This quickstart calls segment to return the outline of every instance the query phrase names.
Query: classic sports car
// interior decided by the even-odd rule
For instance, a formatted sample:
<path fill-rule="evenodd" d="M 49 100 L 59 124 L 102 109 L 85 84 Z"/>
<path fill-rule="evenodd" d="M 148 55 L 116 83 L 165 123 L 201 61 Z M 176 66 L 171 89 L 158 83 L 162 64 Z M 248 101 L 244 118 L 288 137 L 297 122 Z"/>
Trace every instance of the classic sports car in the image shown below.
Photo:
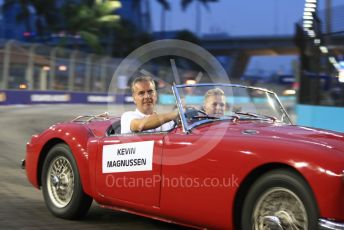
<path fill-rule="evenodd" d="M 197 228 L 238 229 L 344 229 L 344 134 L 330 131 L 292 125 L 287 113 L 274 93 L 265 89 L 227 84 L 198 84 L 194 85 L 172 85 L 173 94 L 160 95 L 160 100 L 171 103 L 168 108 L 177 107 L 180 117 L 171 131 L 157 133 L 147 132 L 131 134 L 120 134 L 120 119 L 106 115 L 79 117 L 71 121 L 54 125 L 39 135 L 34 135 L 28 144 L 25 165 L 29 181 L 36 187 L 42 189 L 45 202 L 49 210 L 58 217 L 73 219 L 81 217 L 87 213 L 93 199 L 103 207 L 124 211 Z M 216 116 L 207 114 L 204 110 L 204 95 L 210 89 L 219 88 L 224 94 L 225 109 L 221 115 Z"/>

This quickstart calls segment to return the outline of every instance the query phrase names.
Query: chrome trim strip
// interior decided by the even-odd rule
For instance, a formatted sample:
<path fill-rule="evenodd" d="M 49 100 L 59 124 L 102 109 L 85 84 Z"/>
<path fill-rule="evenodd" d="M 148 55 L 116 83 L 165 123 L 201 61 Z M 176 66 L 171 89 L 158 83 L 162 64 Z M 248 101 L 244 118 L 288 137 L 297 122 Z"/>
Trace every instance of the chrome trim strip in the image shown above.
<path fill-rule="evenodd" d="M 182 105 L 179 94 L 177 88 L 176 84 L 174 83 L 173 82 L 172 89 L 172 90 L 177 102 L 177 106 L 179 111 L 179 115 L 182 123 L 182 128 L 185 133 L 189 133 L 189 128 L 188 130 L 186 119 L 184 115 Z"/>
<path fill-rule="evenodd" d="M 176 88 L 181 88 L 197 86 L 202 86 L 200 87 L 207 86 L 227 86 L 240 88 L 244 88 L 260 90 L 266 92 L 274 94 L 275 93 L 271 91 L 264 88 L 255 87 L 242 85 L 236 84 L 217 83 L 216 83 L 200 83 L 196 84 L 190 84 L 176 85 Z"/>
<path fill-rule="evenodd" d="M 107 112 L 102 113 L 97 115 L 82 115 L 75 118 L 70 121 L 73 122 L 78 122 L 87 123 L 95 119 L 102 118 L 104 120 L 108 120 L 109 118 L 109 113 Z M 84 118 L 85 118 L 84 120 L 80 120 Z"/>
<path fill-rule="evenodd" d="M 323 218 L 319 219 L 319 230 L 344 230 L 344 223 L 335 222 L 327 219 L 321 219 Z"/>
<path fill-rule="evenodd" d="M 273 92 L 274 95 L 278 102 L 280 107 L 282 110 L 286 115 L 291 125 L 293 125 L 293 124 L 288 113 L 287 112 L 284 107 L 276 93 Z"/>

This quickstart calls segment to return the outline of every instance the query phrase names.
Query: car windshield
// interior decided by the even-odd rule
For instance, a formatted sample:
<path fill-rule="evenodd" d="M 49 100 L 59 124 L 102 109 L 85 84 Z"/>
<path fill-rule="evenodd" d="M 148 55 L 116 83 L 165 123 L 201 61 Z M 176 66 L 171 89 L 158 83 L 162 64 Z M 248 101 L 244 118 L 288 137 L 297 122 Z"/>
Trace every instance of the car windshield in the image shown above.
<path fill-rule="evenodd" d="M 188 130 L 197 125 L 218 120 L 256 120 L 276 123 L 277 122 L 291 124 L 290 120 L 275 93 L 267 90 L 258 88 L 227 84 L 198 84 L 194 85 L 178 85 L 172 86 L 177 100 L 177 104 L 180 111 L 182 120 L 184 127 Z"/>

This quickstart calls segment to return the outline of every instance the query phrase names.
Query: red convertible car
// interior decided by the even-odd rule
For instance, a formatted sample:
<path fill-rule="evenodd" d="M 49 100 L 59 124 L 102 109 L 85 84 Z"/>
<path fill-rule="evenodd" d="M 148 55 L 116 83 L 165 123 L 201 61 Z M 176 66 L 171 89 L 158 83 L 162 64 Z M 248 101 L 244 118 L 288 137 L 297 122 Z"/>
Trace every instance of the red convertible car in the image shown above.
<path fill-rule="evenodd" d="M 48 209 L 56 216 L 69 219 L 79 218 L 86 214 L 93 199 L 103 207 L 137 214 L 161 220 L 198 228 L 225 229 L 344 229 L 344 134 L 331 131 L 293 125 L 276 95 L 270 91 L 258 88 L 227 84 L 196 84 L 194 85 L 172 85 L 173 94 L 159 96 L 171 105 L 157 105 L 167 109 L 178 109 L 180 117 L 171 130 L 157 133 L 146 132 L 130 134 L 121 134 L 119 118 L 106 115 L 79 117 L 71 121 L 54 125 L 39 135 L 34 135 L 27 145 L 27 151 L 24 163 L 29 181 L 36 187 L 42 189 L 44 199 Z M 209 115 L 203 110 L 205 92 L 217 88 L 224 92 L 225 110 L 220 116 Z"/>

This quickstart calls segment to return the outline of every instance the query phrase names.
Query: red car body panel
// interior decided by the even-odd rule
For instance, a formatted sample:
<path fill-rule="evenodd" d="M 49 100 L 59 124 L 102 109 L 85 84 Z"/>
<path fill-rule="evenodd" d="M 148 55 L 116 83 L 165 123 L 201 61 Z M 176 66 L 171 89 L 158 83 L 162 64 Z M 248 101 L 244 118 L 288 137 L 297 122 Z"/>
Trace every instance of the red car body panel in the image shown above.
<path fill-rule="evenodd" d="M 29 180 L 35 187 L 39 188 L 40 185 L 39 180 L 40 180 L 38 170 L 43 162 L 39 161 L 43 149 L 46 144 L 54 140 L 66 143 L 71 149 L 73 153 L 80 171 L 80 175 L 82 182 L 83 188 L 86 193 L 91 195 L 92 189 L 89 178 L 90 178 L 89 157 L 88 144 L 91 143 L 90 137 L 97 137 L 96 135 L 101 132 L 103 136 L 106 130 L 111 124 L 111 120 L 100 122 L 95 121 L 86 126 L 71 122 L 57 124 L 50 127 L 41 134 L 39 135 L 34 135 L 29 143 L 27 143 L 27 149 L 26 160 L 27 168 L 26 172 Z M 93 128 L 97 125 L 97 128 Z"/>
<path fill-rule="evenodd" d="M 296 171 L 303 177 L 310 187 L 317 203 L 321 217 L 344 221 L 343 197 L 344 141 L 343 134 L 310 128 L 256 121 L 244 122 L 217 121 L 201 125 L 195 128 L 188 134 L 184 133 L 180 127 L 175 129 L 168 133 L 163 133 L 136 135 L 119 135 L 107 136 L 106 131 L 112 123 L 117 122 L 115 118 L 104 121 L 93 121 L 85 124 L 74 122 L 63 123 L 52 126 L 40 135 L 33 136 L 32 140 L 27 144 L 26 169 L 29 181 L 36 187 L 40 186 L 39 171 L 42 163 L 40 159 L 44 151 L 44 146 L 52 140 L 59 140 L 65 142 L 71 149 L 77 162 L 84 191 L 102 205 L 136 213 L 155 218 L 201 227 L 234 229 L 234 204 L 240 187 L 247 178 L 257 173 L 259 168 L 266 170 L 278 167 L 287 167 Z M 104 145 L 144 141 L 154 140 L 153 170 L 148 171 L 102 174 L 102 153 Z M 151 177 L 153 181 L 149 186 L 122 187 L 114 182 L 120 178 L 124 184 L 124 178 L 138 181 L 141 177 L 147 184 Z"/>

